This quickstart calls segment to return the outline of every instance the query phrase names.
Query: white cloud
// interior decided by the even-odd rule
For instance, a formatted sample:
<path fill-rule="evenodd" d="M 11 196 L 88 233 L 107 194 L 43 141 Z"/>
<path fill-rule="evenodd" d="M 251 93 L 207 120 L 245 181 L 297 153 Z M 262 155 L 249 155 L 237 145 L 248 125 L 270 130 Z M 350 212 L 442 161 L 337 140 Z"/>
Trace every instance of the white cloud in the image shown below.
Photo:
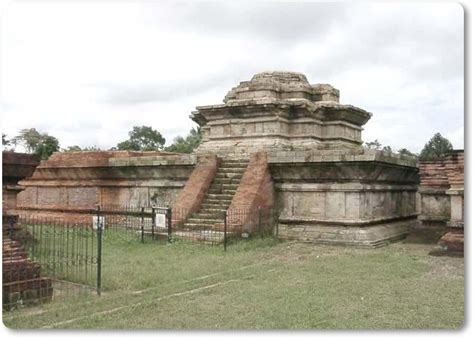
<path fill-rule="evenodd" d="M 440 132 L 451 140 L 456 148 L 463 148 L 463 14 L 460 5 L 449 3 L 388 4 L 335 4 L 307 3 L 207 4 L 131 2 L 36 2 L 12 2 L 2 22 L 0 53 L 0 88 L 3 132 L 13 137 L 21 128 L 34 127 L 58 137 L 63 147 L 75 144 L 109 147 L 126 138 L 133 125 L 150 125 L 162 132 L 169 142 L 179 134 L 185 134 L 194 124 L 188 117 L 195 106 L 220 103 L 229 89 L 258 72 L 275 69 L 305 72 L 311 83 L 330 83 L 341 91 L 341 100 L 375 113 L 362 135 L 365 141 L 377 139 L 396 149 L 405 147 L 418 152 L 434 133 Z"/>

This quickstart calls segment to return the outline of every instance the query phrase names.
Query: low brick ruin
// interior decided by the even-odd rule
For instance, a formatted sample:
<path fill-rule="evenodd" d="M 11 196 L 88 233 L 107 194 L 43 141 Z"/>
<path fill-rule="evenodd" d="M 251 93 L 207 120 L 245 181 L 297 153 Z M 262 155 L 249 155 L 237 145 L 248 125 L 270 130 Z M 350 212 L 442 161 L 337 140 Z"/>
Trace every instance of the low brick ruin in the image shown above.
<path fill-rule="evenodd" d="M 19 195 L 18 204 L 22 215 L 33 215 L 39 217 L 59 218 L 69 222 L 90 222 L 89 211 L 99 205 L 121 205 L 146 206 L 152 203 L 163 205 L 172 205 L 188 179 L 196 163 L 196 155 L 180 155 L 164 152 L 108 151 L 101 152 L 59 152 L 54 154 L 46 161 L 42 161 L 30 178 L 20 181 L 26 189 Z"/>

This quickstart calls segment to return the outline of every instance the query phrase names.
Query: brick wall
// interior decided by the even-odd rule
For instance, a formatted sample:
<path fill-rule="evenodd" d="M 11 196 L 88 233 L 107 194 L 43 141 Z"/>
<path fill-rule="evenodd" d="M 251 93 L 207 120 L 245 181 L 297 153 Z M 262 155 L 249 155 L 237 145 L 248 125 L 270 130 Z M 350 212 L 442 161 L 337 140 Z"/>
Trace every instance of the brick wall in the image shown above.
<path fill-rule="evenodd" d="M 455 151 L 447 156 L 444 162 L 445 172 L 448 181 L 451 188 L 456 187 L 464 187 L 464 151 Z"/>
<path fill-rule="evenodd" d="M 419 165 L 420 185 L 421 187 L 438 188 L 445 188 L 449 186 L 449 182 L 446 175 L 445 164 L 445 160 L 443 159 L 438 160 L 420 161 Z"/>
<path fill-rule="evenodd" d="M 184 186 L 195 165 L 195 156 L 190 154 L 175 154 L 163 152 L 105 151 L 96 152 L 56 152 L 47 160 L 42 162 L 36 169 L 33 176 L 20 182 L 26 189 L 18 195 L 18 205 L 22 215 L 45 215 L 53 217 L 60 217 L 75 222 L 82 218 L 81 213 L 85 213 L 98 204 L 105 205 L 122 205 L 145 206 L 150 204 L 171 205 L 175 200 L 178 193 Z"/>
<path fill-rule="evenodd" d="M 250 232 L 254 231 L 253 227 L 257 226 L 259 216 L 258 209 L 260 207 L 268 211 L 269 208 L 273 207 L 274 199 L 274 195 L 273 182 L 268 167 L 266 152 L 259 152 L 251 155 L 248 166 L 242 178 L 238 188 L 233 198 L 228 210 L 228 227 L 231 232 L 233 228 L 239 231 L 245 231 Z M 265 213 L 266 217 L 270 218 L 272 214 Z"/>
<path fill-rule="evenodd" d="M 441 159 L 428 161 L 420 161 L 419 168 L 420 180 L 420 184 L 418 192 L 420 201 L 419 206 L 419 214 L 418 218 L 422 227 L 433 226 L 442 228 L 449 227 L 453 224 L 463 224 L 464 186 L 464 150 L 455 150 Z M 451 240 L 449 233 L 446 238 Z M 450 248 L 450 246 L 441 245 L 444 247 Z M 461 232 L 459 229 L 453 232 Z M 459 237 L 456 235 L 455 240 Z M 444 240 L 440 243 L 444 244 Z"/>
<path fill-rule="evenodd" d="M 185 221 L 190 214 L 198 210 L 214 177 L 218 167 L 218 159 L 216 155 L 207 155 L 198 157 L 196 165 L 185 186 L 178 196 L 175 203 L 172 208 L 173 218 L 173 224 L 176 224 Z"/>

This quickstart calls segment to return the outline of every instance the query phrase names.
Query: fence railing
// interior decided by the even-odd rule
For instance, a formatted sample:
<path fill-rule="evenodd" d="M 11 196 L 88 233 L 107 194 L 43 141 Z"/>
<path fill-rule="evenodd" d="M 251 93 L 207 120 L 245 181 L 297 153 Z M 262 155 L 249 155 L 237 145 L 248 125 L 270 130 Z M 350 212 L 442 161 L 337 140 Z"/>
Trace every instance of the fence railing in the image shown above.
<path fill-rule="evenodd" d="M 238 239 L 274 235 L 277 231 L 273 207 L 260 207 L 252 209 L 246 206 L 224 210 L 212 210 L 191 212 L 188 210 L 163 206 L 143 207 L 115 205 L 102 205 L 95 210 L 94 224 L 100 219 L 104 225 L 104 237 L 109 238 L 117 234 L 130 240 L 139 238 L 142 243 L 148 238 L 154 241 L 179 242 L 188 241 L 216 245 L 222 245 L 226 250 L 228 244 Z"/>
<path fill-rule="evenodd" d="M 199 211 L 190 214 L 189 211 L 173 208 L 171 217 L 172 235 L 174 241 L 183 240 L 193 241 L 217 245 L 223 245 L 225 251 L 229 243 L 239 239 L 268 236 L 277 234 L 277 223 L 275 222 L 274 209 L 270 207 L 262 207 L 251 209 L 247 206 L 222 210 L 207 211 L 203 213 Z"/>
<path fill-rule="evenodd" d="M 102 222 L 104 229 L 104 237 L 109 238 L 132 240 L 139 238 L 141 242 L 145 242 L 146 238 L 155 241 L 171 241 L 171 209 L 167 207 L 144 207 L 134 206 L 112 205 L 100 205 L 93 211 L 92 222 L 94 226 L 98 224 L 98 221 Z"/>
<path fill-rule="evenodd" d="M 58 282 L 66 282 L 95 289 L 100 296 L 102 288 L 102 267 L 103 239 L 111 242 L 118 240 L 148 241 L 166 243 L 189 241 L 223 246 L 225 251 L 229 244 L 239 239 L 272 235 L 278 233 L 272 208 L 262 207 L 251 210 L 247 207 L 213 211 L 204 213 L 190 213 L 167 207 L 147 207 L 103 205 L 91 210 L 90 217 L 83 218 L 81 222 L 71 222 L 66 219 L 57 219 L 38 217 L 22 217 L 4 231 L 3 244 L 3 275 L 4 307 L 12 308 L 20 302 L 40 302 L 51 300 Z"/>

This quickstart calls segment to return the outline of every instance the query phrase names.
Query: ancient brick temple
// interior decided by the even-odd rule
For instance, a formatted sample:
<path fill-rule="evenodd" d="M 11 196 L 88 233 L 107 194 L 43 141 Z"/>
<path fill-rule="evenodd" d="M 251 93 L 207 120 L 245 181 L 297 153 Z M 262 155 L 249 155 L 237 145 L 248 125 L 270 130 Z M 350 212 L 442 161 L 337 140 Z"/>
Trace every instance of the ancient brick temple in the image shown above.
<path fill-rule="evenodd" d="M 402 238 L 416 221 L 416 195 L 418 180 L 418 171 L 415 158 L 362 149 L 361 128 L 372 115 L 361 108 L 339 103 L 339 91 L 327 84 L 311 85 L 303 74 L 290 72 L 265 72 L 254 76 L 250 81 L 245 81 L 229 91 L 222 104 L 197 107 L 191 118 L 201 126 L 204 134 L 203 141 L 193 155 L 139 152 L 83 152 L 54 154 L 49 160 L 41 163 L 31 178 L 22 182 L 27 188 L 20 196 L 19 201 L 24 213 L 73 214 L 80 218 L 80 212 L 96 204 L 140 204 L 152 202 L 171 205 L 178 216 L 175 222 L 183 223 L 189 227 L 219 227 L 215 212 L 237 210 L 246 212 L 230 223 L 230 227 L 239 226 L 251 231 L 256 208 L 273 208 L 276 212 L 280 237 L 321 243 L 377 246 Z"/>

